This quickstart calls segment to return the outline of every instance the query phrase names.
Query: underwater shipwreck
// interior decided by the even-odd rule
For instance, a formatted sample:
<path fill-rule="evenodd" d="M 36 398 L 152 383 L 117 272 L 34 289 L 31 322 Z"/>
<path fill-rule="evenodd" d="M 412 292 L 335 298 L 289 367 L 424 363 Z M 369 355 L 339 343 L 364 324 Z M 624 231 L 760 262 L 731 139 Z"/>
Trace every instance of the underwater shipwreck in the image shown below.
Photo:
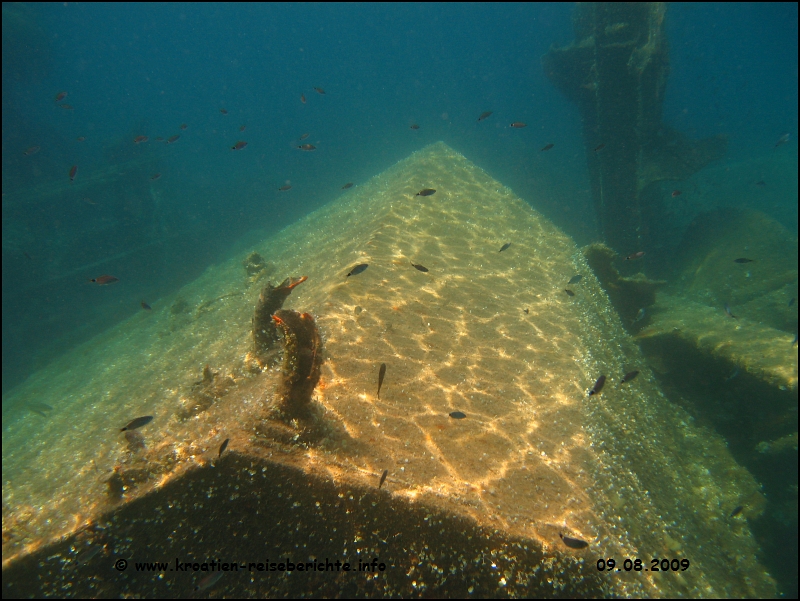
<path fill-rule="evenodd" d="M 545 74 L 581 112 L 592 196 L 602 241 L 579 249 L 573 240 L 490 175 L 441 142 L 422 149 L 279 233 L 208 271 L 178 292 L 50 363 L 4 397 L 3 474 L 3 588 L 8 597 L 570 597 L 776 597 L 779 587 L 764 563 L 763 538 L 753 529 L 770 501 L 763 480 L 768 473 L 783 487 L 786 521 L 796 532 L 797 346 L 788 342 L 796 328 L 797 238 L 763 214 L 742 211 L 709 216 L 687 231 L 675 285 L 648 278 L 639 259 L 672 237 L 666 182 L 688 178 L 725 154 L 725 139 L 691 140 L 660 122 L 669 63 L 662 3 L 581 3 L 574 12 L 575 41 L 542 57 Z M 754 256 L 776 257 L 752 278 L 745 258 L 733 261 L 744 244 Z"/>
<path fill-rule="evenodd" d="M 758 545 L 745 516 L 758 514 L 765 502 L 757 480 L 733 458 L 724 439 L 667 398 L 591 265 L 598 252 L 578 249 L 572 240 L 496 180 L 441 142 L 425 148 L 244 254 L 210 269 L 178 294 L 97 337 L 34 375 L 6 399 L 22 408 L 3 433 L 4 510 L 3 527 L 4 594 L 14 596 L 183 596 L 223 593 L 227 596 L 689 596 L 773 597 L 776 585 L 758 558 Z M 134 570 L 134 562 L 168 562 L 162 571 Z M 207 567 L 176 571 L 174 562 L 193 562 Z M 296 564 L 294 572 L 268 570 L 277 562 Z"/>

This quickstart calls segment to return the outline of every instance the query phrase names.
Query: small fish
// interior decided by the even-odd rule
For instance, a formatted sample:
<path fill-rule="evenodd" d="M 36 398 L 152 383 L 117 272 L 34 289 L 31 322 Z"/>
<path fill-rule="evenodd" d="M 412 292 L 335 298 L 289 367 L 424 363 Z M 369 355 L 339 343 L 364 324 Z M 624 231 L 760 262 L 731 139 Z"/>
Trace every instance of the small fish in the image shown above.
<path fill-rule="evenodd" d="M 750 262 L 754 262 L 754 260 L 746 258 L 738 258 L 733 261 L 736 263 L 741 264 L 745 264 Z"/>
<path fill-rule="evenodd" d="M 561 533 L 558 534 L 566 546 L 575 549 L 582 549 L 588 547 L 589 543 L 583 540 L 566 536 Z"/>
<path fill-rule="evenodd" d="M 378 487 L 380 489 L 385 481 L 388 474 L 388 469 L 384 470 L 381 476 Z"/>
<path fill-rule="evenodd" d="M 182 130 L 186 130 L 188 126 L 186 123 L 182 123 L 180 126 L 181 131 Z"/>
<path fill-rule="evenodd" d="M 149 140 L 148 136 L 142 135 L 135 137 L 133 141 L 136 144 L 138 144 L 146 142 Z"/>
<path fill-rule="evenodd" d="M 524 309 L 523 310 L 523 311 L 526 315 L 529 314 L 529 310 L 530 309 L 526 308 Z"/>
<path fill-rule="evenodd" d="M 509 127 L 514 128 L 522 128 L 526 127 L 526 123 L 520 122 L 512 122 L 509 126 Z"/>
<path fill-rule="evenodd" d="M 306 104 L 306 99 L 304 95 L 305 94 L 301 94 L 300 99 L 303 104 Z"/>
<path fill-rule="evenodd" d="M 605 148 L 605 144 L 603 143 L 594 148 L 594 152 L 598 152 Z"/>
<path fill-rule="evenodd" d="M 730 381 L 739 375 L 739 369 L 737 368 L 726 378 L 725 378 L 724 382 L 728 382 Z"/>
<path fill-rule="evenodd" d="M 449 414 L 450 417 L 454 419 L 462 419 L 466 418 L 466 414 L 460 411 L 454 411 Z"/>
<path fill-rule="evenodd" d="M 47 412 L 54 410 L 52 407 L 44 403 L 38 402 L 33 402 L 26 405 L 26 407 L 28 410 L 44 417 L 48 417 Z"/>
<path fill-rule="evenodd" d="M 740 505 L 733 509 L 733 510 L 730 515 L 730 517 L 734 517 L 740 514 L 744 508 L 744 506 Z"/>
<path fill-rule="evenodd" d="M 410 129 L 415 130 L 417 130 L 421 127 L 417 124 L 412 124 L 410 127 Z"/>
<path fill-rule="evenodd" d="M 760 187 L 764 187 L 766 186 L 766 182 L 762 179 L 754 183 L 758 186 Z"/>
<path fill-rule="evenodd" d="M 479 122 L 486 119 L 487 118 L 493 114 L 493 112 L 491 111 L 485 111 L 478 117 L 477 121 Z"/>
<path fill-rule="evenodd" d="M 82 565 L 86 564 L 99 554 L 100 552 L 104 550 L 104 545 L 95 545 L 83 550 L 77 558 L 77 562 Z"/>
<path fill-rule="evenodd" d="M 66 98 L 68 94 L 66 91 L 63 91 L 58 93 L 55 97 L 55 102 L 59 102 L 65 98 Z"/>
<path fill-rule="evenodd" d="M 541 148 L 540 152 L 547 151 L 553 148 L 554 146 L 554 144 L 550 143 L 548 144 L 542 148 Z"/>
<path fill-rule="evenodd" d="M 732 312 L 728 304 L 726 303 L 724 306 L 724 307 L 726 314 L 730 316 L 731 318 L 738 319 L 738 317 L 732 314 Z"/>
<path fill-rule="evenodd" d="M 300 149 L 304 151 L 312 151 L 317 150 L 315 146 L 311 144 L 305 144 L 297 146 L 299 150 Z"/>
<path fill-rule="evenodd" d="M 72 110 L 75 108 L 71 105 L 67 104 L 62 104 L 64 105 L 60 105 L 61 108 L 67 110 Z"/>
<path fill-rule="evenodd" d="M 355 266 L 351 269 L 351 270 L 347 275 L 346 277 L 349 277 L 353 275 L 357 275 L 361 273 L 366 270 L 369 265 L 367 264 L 359 264 Z"/>
<path fill-rule="evenodd" d="M 76 138 L 76 141 L 81 142 L 85 141 L 86 138 L 84 136 L 80 136 Z"/>
<path fill-rule="evenodd" d="M 580 282 L 582 279 L 582 274 L 578 274 L 574 276 L 568 281 L 568 285 L 576 284 Z"/>
<path fill-rule="evenodd" d="M 788 133 L 784 133 L 786 134 L 781 135 L 777 142 L 775 143 L 774 148 L 778 148 L 777 147 L 782 145 L 788 143 L 788 142 L 790 138 L 790 134 Z"/>
<path fill-rule="evenodd" d="M 226 115 L 228 114 L 228 111 L 224 108 L 219 109 L 219 111 L 221 114 Z"/>
<path fill-rule="evenodd" d="M 313 88 L 318 94 L 323 95 L 325 95 L 325 90 L 319 87 L 315 87 Z"/>
<path fill-rule="evenodd" d="M 349 182 L 342 186 L 342 189 L 348 189 L 352 187 L 353 187 L 354 184 L 351 182 Z"/>
<path fill-rule="evenodd" d="M 69 178 L 71 182 L 75 180 L 77 173 L 78 169 L 77 165 L 73 165 L 70 170 L 69 173 Z"/>
<path fill-rule="evenodd" d="M 798 344 L 798 333 L 796 333 L 791 344 L 792 348 L 793 347 Z"/>
<path fill-rule="evenodd" d="M 241 125 L 239 129 L 240 132 L 244 132 L 246 128 L 246 125 Z"/>
<path fill-rule="evenodd" d="M 632 325 L 635 324 L 640 321 L 644 318 L 646 313 L 645 308 L 640 308 L 640 310 L 638 311 L 636 316 L 632 322 Z"/>
<path fill-rule="evenodd" d="M 226 449 L 228 445 L 230 439 L 226 438 L 220 446 L 219 451 L 218 457 L 222 457 L 221 456 Z"/>
<path fill-rule="evenodd" d="M 417 193 L 416 196 L 428 196 L 432 195 L 437 191 L 434 189 L 423 189 Z"/>
<path fill-rule="evenodd" d="M 511 245 L 511 244 L 512 243 L 508 242 L 504 244 L 503 244 L 499 251 L 497 252 L 502 252 L 508 249 Z"/>
<path fill-rule="evenodd" d="M 568 289 L 564 289 L 565 292 L 568 296 L 573 297 L 575 296 L 575 294 L 572 290 Z"/>
<path fill-rule="evenodd" d="M 161 174 L 159 173 L 154 173 L 150 178 L 151 182 L 152 181 L 158 180 L 161 176 Z"/>
<path fill-rule="evenodd" d="M 411 263 L 413 267 L 422 272 L 429 272 L 429 270 L 427 268 L 420 264 L 417 264 Z"/>
<path fill-rule="evenodd" d="M 308 133 L 303 133 L 299 138 L 300 141 L 302 141 L 308 138 L 310 134 Z"/>
<path fill-rule="evenodd" d="M 792 297 L 789 301 L 787 306 L 790 307 L 794 305 L 796 299 L 794 298 L 796 297 Z"/>
<path fill-rule="evenodd" d="M 195 588 L 196 591 L 206 590 L 213 586 L 221 579 L 225 572 L 223 571 L 218 571 L 211 574 L 200 580 Z"/>
<path fill-rule="evenodd" d="M 623 376 L 619 383 L 619 384 L 623 384 L 624 383 L 629 382 L 636 378 L 640 372 L 637 370 L 633 370 L 635 371 L 628 372 Z"/>
<path fill-rule="evenodd" d="M 282 185 L 279 189 L 278 187 L 278 191 L 287 191 L 291 189 L 292 187 L 292 186 L 288 184 L 283 186 Z"/>
<path fill-rule="evenodd" d="M 144 301 L 141 301 L 141 306 L 144 310 L 148 311 L 152 311 L 152 307 Z"/>
<path fill-rule="evenodd" d="M 37 153 L 42 148 L 38 146 L 31 146 L 33 147 L 30 147 L 23 153 L 25 156 L 29 156 Z"/>
<path fill-rule="evenodd" d="M 641 251 L 634 253 L 625 257 L 625 260 L 635 260 L 640 258 L 644 256 L 646 252 L 642 251 Z"/>
<path fill-rule="evenodd" d="M 153 416 L 143 416 L 135 419 L 130 422 L 124 427 L 120 431 L 125 431 L 134 430 L 144 426 L 151 422 L 153 420 Z"/>
<path fill-rule="evenodd" d="M 671 194 L 672 197 L 676 197 L 682 194 L 682 192 L 683 191 L 675 189 L 677 190 L 673 190 Z"/>
<path fill-rule="evenodd" d="M 588 396 L 592 396 L 596 394 L 599 394 L 603 387 L 606 379 L 606 375 L 601 375 L 594 384 L 593 388 L 588 391 Z"/>
<path fill-rule="evenodd" d="M 119 281 L 119 279 L 113 276 L 109 275 L 102 275 L 102 276 L 89 280 L 90 282 L 95 283 L 99 285 L 107 285 Z"/>
<path fill-rule="evenodd" d="M 382 363 L 379 370 L 378 381 L 378 385 L 377 398 L 380 398 L 379 393 L 380 395 L 380 390 L 385 376 L 386 370 L 386 364 Z"/>
<path fill-rule="evenodd" d="M 231 147 L 231 150 L 240 150 L 247 146 L 248 143 L 244 141 L 237 141 L 235 145 Z"/>
<path fill-rule="evenodd" d="M 167 144 L 171 144 L 175 142 L 181 137 L 179 134 L 175 134 L 167 139 L 166 142 Z"/>

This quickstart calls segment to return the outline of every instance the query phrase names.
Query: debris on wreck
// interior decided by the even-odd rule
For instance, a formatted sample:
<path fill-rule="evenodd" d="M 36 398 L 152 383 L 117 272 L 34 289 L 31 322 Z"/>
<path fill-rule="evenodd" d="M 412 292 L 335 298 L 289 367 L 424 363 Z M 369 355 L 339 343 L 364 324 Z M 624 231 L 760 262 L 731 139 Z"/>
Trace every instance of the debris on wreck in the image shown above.
<path fill-rule="evenodd" d="M 290 419 L 307 420 L 311 415 L 311 399 L 314 389 L 319 381 L 321 372 L 322 355 L 321 350 L 322 341 L 314 318 L 308 313 L 301 314 L 295 311 L 282 309 L 275 312 L 272 318 L 277 327 L 283 332 L 284 346 L 284 357 L 281 373 L 281 382 L 278 388 L 278 408 L 283 417 Z"/>
<path fill-rule="evenodd" d="M 274 269 L 274 265 L 266 261 L 259 253 L 254 251 L 255 252 L 250 253 L 242 263 L 245 271 L 245 274 L 248 284 L 253 284 L 263 277 L 270 274 Z"/>
<path fill-rule="evenodd" d="M 276 324 L 272 319 L 273 314 L 280 309 L 293 288 L 306 280 L 308 276 L 303 276 L 299 278 L 287 278 L 275 288 L 268 282 L 261 292 L 255 308 L 253 323 L 254 351 L 257 356 L 261 356 L 272 347 L 273 343 L 278 339 L 278 332 Z"/>

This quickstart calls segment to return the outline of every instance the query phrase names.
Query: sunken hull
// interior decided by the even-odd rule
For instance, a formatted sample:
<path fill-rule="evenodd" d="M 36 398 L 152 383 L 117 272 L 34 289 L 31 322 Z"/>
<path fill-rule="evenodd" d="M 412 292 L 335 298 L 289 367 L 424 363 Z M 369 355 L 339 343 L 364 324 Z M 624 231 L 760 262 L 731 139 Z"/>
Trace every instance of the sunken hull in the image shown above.
<path fill-rule="evenodd" d="M 668 399 L 575 243 L 508 189 L 441 142 L 424 149 L 252 249 L 269 258 L 277 273 L 309 275 L 291 296 L 291 309 L 312 314 L 325 351 L 301 315 L 278 313 L 288 354 L 281 369 L 248 370 L 253 341 L 251 318 L 259 288 L 242 280 L 241 255 L 215 267 L 181 291 L 181 311 L 155 310 L 55 362 L 6 397 L 6 407 L 35 399 L 54 408 L 46 418 L 31 412 L 4 415 L 4 592 L 5 596 L 191 596 L 205 574 L 174 569 L 157 578 L 124 577 L 109 568 L 118 558 L 219 558 L 223 561 L 310 562 L 303 574 L 229 573 L 204 592 L 219 597 L 381 596 L 388 597 L 776 597 L 776 585 L 758 558 L 759 546 L 749 526 L 766 506 L 757 480 L 733 458 L 722 437 L 695 425 L 689 414 Z M 691 567 L 684 571 L 599 573 L 597 558 L 640 558 L 648 568 L 652 559 L 690 559 Z M 181 413 L 202 365 L 210 365 L 227 384 L 201 412 Z M 154 416 L 132 448 L 118 429 L 141 414 Z M 365 573 L 359 562 L 377 560 L 369 574 L 315 569 L 326 558 Z M 584 274 L 571 298 L 562 291 L 574 274 Z M 601 374 L 609 379 L 598 395 L 586 396 Z M 388 364 L 379 399 L 376 365 Z M 618 379 L 635 368 L 637 378 L 618 387 Z M 370 268 L 347 278 L 351 266 L 362 263 Z M 427 186 L 438 190 L 432 197 L 415 196 Z M 317 435 L 307 435 L 309 410 Z M 207 299 L 220 298 L 201 312 L 196 309 Z M 304 404 L 286 405 L 297 391 Z"/>

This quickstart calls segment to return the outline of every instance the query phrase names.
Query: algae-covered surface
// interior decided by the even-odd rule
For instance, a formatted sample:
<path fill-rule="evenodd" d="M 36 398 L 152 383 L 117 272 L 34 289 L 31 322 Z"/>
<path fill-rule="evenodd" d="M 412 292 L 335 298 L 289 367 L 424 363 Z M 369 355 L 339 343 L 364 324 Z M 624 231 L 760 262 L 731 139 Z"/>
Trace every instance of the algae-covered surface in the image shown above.
<path fill-rule="evenodd" d="M 443 510 L 509 537 L 519 537 L 554 557 L 574 554 L 593 571 L 598 558 L 641 559 L 644 568 L 607 572 L 609 594 L 628 596 L 774 596 L 774 583 L 757 560 L 758 547 L 745 519 L 729 516 L 741 504 L 754 516 L 763 504 L 756 481 L 728 455 L 723 439 L 700 427 L 665 398 L 573 241 L 459 153 L 440 143 L 420 151 L 275 236 L 209 270 L 189 286 L 41 370 L 7 396 L 3 438 L 4 566 L 109 511 L 216 460 L 223 439 L 231 451 L 293 466 L 330 481 L 374 488 L 386 469 L 385 491 L 401 502 Z M 263 282 L 243 269 L 243 260 L 255 250 L 271 265 L 273 282 L 307 275 L 283 306 L 314 315 L 325 343 L 322 377 L 313 399 L 319 410 L 314 424 L 270 423 L 280 362 L 271 362 L 261 372 L 253 355 L 251 317 Z M 119 432 L 132 418 L 153 414 L 154 421 L 140 429 L 143 442 Z M 667 572 L 650 570 L 653 559 L 687 559 L 689 568 Z M 115 473 L 129 475 L 115 497 L 107 482 Z M 566 547 L 559 534 L 589 542 L 584 550 Z M 608 378 L 600 395 L 586 395 L 601 374 Z M 378 399 L 378 371 L 383 362 L 387 370 Z M 567 281 L 578 273 L 584 278 L 566 294 Z M 636 379 L 620 385 L 623 373 L 640 370 Z M 347 277 L 353 266 L 368 263 L 366 271 Z M 204 382 L 204 366 L 217 375 Z"/>

